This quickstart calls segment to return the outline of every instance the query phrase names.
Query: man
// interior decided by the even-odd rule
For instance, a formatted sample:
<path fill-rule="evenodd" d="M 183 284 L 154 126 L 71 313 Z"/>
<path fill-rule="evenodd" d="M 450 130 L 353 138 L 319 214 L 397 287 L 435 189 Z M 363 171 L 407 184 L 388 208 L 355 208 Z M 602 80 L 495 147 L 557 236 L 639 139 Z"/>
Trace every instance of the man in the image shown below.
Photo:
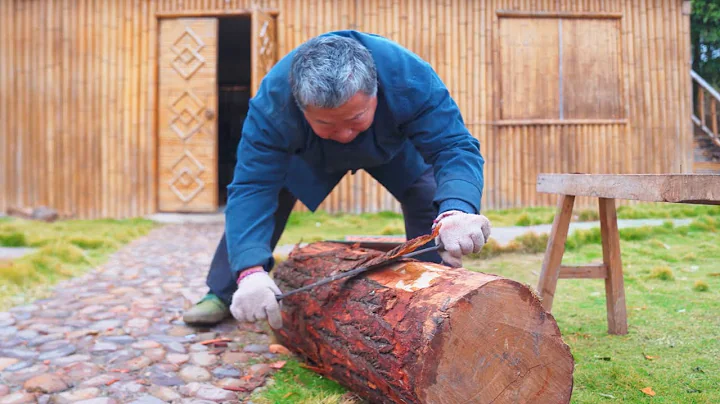
<path fill-rule="evenodd" d="M 187 324 L 215 324 L 232 314 L 239 321 L 267 320 L 272 328 L 282 327 L 280 309 L 275 297 L 280 291 L 268 274 L 274 264 L 271 254 L 283 231 L 290 212 L 298 198 L 313 212 L 348 171 L 365 170 L 377 180 L 401 203 L 408 239 L 430 233 L 436 221 L 442 224 L 436 243 L 441 246 L 440 253 L 430 253 L 420 259 L 456 266 L 462 265 L 462 255 L 480 251 L 490 233 L 490 222 L 479 213 L 483 186 L 483 159 L 479 150 L 479 142 L 467 131 L 459 110 L 443 83 L 428 63 L 401 46 L 380 36 L 352 31 L 340 31 L 324 34 L 305 43 L 280 60 L 264 78 L 256 95 L 251 101 L 238 148 L 233 182 L 228 187 L 225 234 L 218 245 L 207 280 L 210 292 L 183 317 Z"/>

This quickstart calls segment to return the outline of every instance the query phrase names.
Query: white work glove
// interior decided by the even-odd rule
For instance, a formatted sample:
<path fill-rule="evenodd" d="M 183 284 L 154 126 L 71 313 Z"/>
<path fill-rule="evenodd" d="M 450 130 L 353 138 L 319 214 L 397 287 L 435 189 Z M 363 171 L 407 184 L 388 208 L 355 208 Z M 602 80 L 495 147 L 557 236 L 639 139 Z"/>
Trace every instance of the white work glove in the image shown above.
<path fill-rule="evenodd" d="M 244 277 L 238 284 L 238 288 L 233 295 L 230 310 L 234 318 L 239 321 L 254 322 L 263 319 L 267 319 L 271 327 L 277 329 L 282 327 L 282 318 L 279 303 L 276 298 L 276 294 L 282 293 L 276 284 L 262 268 L 258 267 L 262 270 L 250 274 Z M 257 270 L 254 268 L 247 270 Z"/>
<path fill-rule="evenodd" d="M 440 248 L 438 252 L 445 264 L 456 268 L 462 266 L 462 256 L 472 253 L 478 253 L 490 237 L 491 227 L 489 219 L 483 215 L 469 214 L 460 211 L 452 210 L 440 214 L 434 221 L 433 229 L 439 224 L 441 225 L 438 236 L 436 237 L 435 242 Z"/>

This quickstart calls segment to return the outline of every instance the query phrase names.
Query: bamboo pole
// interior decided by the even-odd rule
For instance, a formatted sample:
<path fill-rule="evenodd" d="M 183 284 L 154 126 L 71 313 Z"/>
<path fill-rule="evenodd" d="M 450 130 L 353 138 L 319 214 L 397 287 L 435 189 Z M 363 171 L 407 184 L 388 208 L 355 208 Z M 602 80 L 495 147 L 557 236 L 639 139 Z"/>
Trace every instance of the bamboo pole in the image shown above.
<path fill-rule="evenodd" d="M 77 6 L 76 46 L 75 50 L 78 63 L 78 68 L 74 88 L 77 93 L 75 112 L 77 120 L 76 133 L 76 148 L 80 150 L 80 158 L 78 162 L 78 171 L 75 178 L 78 185 L 78 205 L 79 215 L 86 217 L 88 211 L 89 193 L 92 176 L 89 164 L 89 143 L 87 126 L 90 119 L 87 93 L 88 85 L 88 70 L 87 57 L 89 53 L 88 42 L 89 31 L 87 22 L 88 12 L 88 0 L 79 0 Z"/>
<path fill-rule="evenodd" d="M 108 167 L 107 163 L 108 155 L 108 145 L 107 141 L 110 131 L 108 123 L 109 95 L 109 50 L 110 52 L 109 39 L 110 24 L 109 21 L 109 3 L 99 9 L 101 13 L 100 30 L 100 36 L 98 57 L 100 84 L 98 88 L 99 102 L 99 113 L 100 127 L 99 152 L 100 158 L 98 167 L 100 176 L 98 209 L 100 217 L 108 217 Z"/>
<path fill-rule="evenodd" d="M 122 65 L 122 44 L 124 20 L 121 5 L 124 3 L 120 0 L 115 0 L 111 3 L 114 5 L 114 9 L 110 16 L 114 16 L 113 21 L 111 41 L 112 56 L 111 71 L 111 81 L 112 85 L 111 92 L 111 134 L 109 137 L 109 173 L 110 191 L 108 195 L 110 198 L 110 213 L 112 217 L 117 217 L 120 215 L 118 201 L 119 194 L 118 167 L 119 163 L 122 159 L 121 149 L 119 146 L 121 137 L 122 125 L 122 106 L 121 102 L 122 76 L 123 72 Z"/>
<path fill-rule="evenodd" d="M 521 11 L 500 9 L 496 13 L 497 16 L 503 18 L 558 18 L 569 19 L 618 19 L 623 17 L 622 13 L 612 12 L 592 12 L 571 10 L 567 11 Z M 574 2 L 570 2 L 570 4 L 575 4 Z"/>
<path fill-rule="evenodd" d="M 83 117 L 84 125 L 84 134 L 86 151 L 85 174 L 87 179 L 86 184 L 86 193 L 83 198 L 85 201 L 85 217 L 95 218 L 95 206 L 94 201 L 96 196 L 95 183 L 97 178 L 95 145 L 96 141 L 96 133 L 94 129 L 96 118 L 95 111 L 96 103 L 96 99 L 94 87 L 94 57 L 95 53 L 94 44 L 95 40 L 94 13 L 93 1 L 87 1 L 84 8 L 85 18 L 85 23 L 83 28 L 84 34 L 85 51 L 83 56 L 85 65 L 83 81 L 83 96 L 85 101 L 84 106 L 86 113 Z"/>
<path fill-rule="evenodd" d="M 31 45 L 30 54 L 31 63 L 28 67 L 28 80 L 29 78 L 28 95 L 30 116 L 30 130 L 28 134 L 30 138 L 31 158 L 27 168 L 31 174 L 32 181 L 31 186 L 33 205 L 36 206 L 43 204 L 42 197 L 43 192 L 42 187 L 42 178 L 45 168 L 45 161 L 39 161 L 43 159 L 44 142 L 42 93 L 41 56 L 41 48 L 39 45 L 42 29 L 42 25 L 40 21 L 41 13 L 38 8 L 38 4 L 35 3 L 30 5 L 30 14 L 29 18 L 31 22 L 30 41 Z"/>
<path fill-rule="evenodd" d="M 416 21 L 417 23 L 417 11 L 415 7 L 415 0 L 404 0 L 396 6 L 399 8 L 398 12 L 400 16 L 399 21 L 399 27 L 403 43 L 413 52 L 419 54 L 417 43 L 419 36 L 416 30 L 417 28 Z"/>
<path fill-rule="evenodd" d="M 32 119 L 21 119 L 21 128 L 18 134 L 18 144 L 21 145 L 17 158 L 17 166 L 22 173 L 22 182 L 19 188 L 19 193 L 18 206 L 32 206 L 35 202 L 32 198 L 32 174 L 28 168 L 29 161 L 32 161 L 32 144 L 31 131 Z M 31 32 L 31 16 L 30 3 L 25 3 L 22 7 L 22 24 L 21 67 L 21 86 L 18 95 L 21 105 L 21 117 L 29 117 L 31 112 L 29 96 L 31 85 L 31 77 L 29 71 L 31 65 L 30 54 L 32 48 L 30 32 Z"/>
<path fill-rule="evenodd" d="M 72 206 L 78 216 L 82 216 L 84 212 L 83 205 L 85 193 L 83 191 L 85 179 L 82 169 L 85 162 L 84 143 L 81 139 L 82 131 L 82 103 L 81 99 L 83 88 L 80 82 L 82 78 L 82 54 L 81 43 L 84 33 L 81 26 L 82 22 L 82 2 L 77 0 L 71 3 L 69 18 L 71 22 L 70 28 L 71 36 L 71 46 L 69 54 L 72 61 L 73 67 L 70 72 L 70 108 L 69 113 L 70 119 L 68 129 L 70 141 L 70 160 L 73 168 L 71 173 L 72 195 Z"/>
<path fill-rule="evenodd" d="M 431 53 L 430 49 L 431 45 L 430 34 L 431 36 L 430 17 L 430 8 L 426 3 L 421 3 L 420 7 L 422 16 L 421 23 L 421 40 L 419 46 L 419 53 L 423 59 L 432 64 Z M 422 1 L 424 0 L 417 0 Z"/>
<path fill-rule="evenodd" d="M 130 158 L 130 144 L 129 140 L 132 128 L 131 111 L 133 102 L 132 97 L 132 71 L 133 67 L 132 62 L 132 38 L 133 33 L 132 26 L 132 3 L 125 0 L 123 10 L 124 18 L 122 22 L 123 36 L 121 65 L 124 71 L 121 82 L 122 86 L 122 99 L 121 97 L 122 124 L 121 139 L 118 147 L 122 150 L 119 168 L 119 191 L 117 198 L 119 205 L 119 214 L 123 217 L 127 217 L 130 199 L 129 194 L 128 179 Z"/>
<path fill-rule="evenodd" d="M 48 119 L 50 114 L 50 109 L 49 87 L 51 84 L 48 78 L 50 72 L 48 55 L 49 51 L 46 40 L 49 29 L 48 18 L 48 6 L 38 8 L 36 17 L 37 27 L 35 40 L 38 47 L 35 52 L 37 53 L 36 76 L 39 82 L 37 100 L 40 103 L 39 108 L 38 135 L 39 141 L 37 146 L 39 158 L 41 159 L 41 169 L 37 175 L 37 183 L 39 204 L 47 206 L 53 206 L 49 203 L 50 199 L 51 174 L 50 155 L 51 151 L 50 144 L 52 140 Z"/>
<path fill-rule="evenodd" d="M 58 210 L 56 203 L 56 193 L 55 146 L 55 117 L 57 110 L 57 105 L 55 102 L 55 90 L 57 83 L 53 77 L 56 63 L 54 55 L 55 50 L 54 41 L 55 29 L 54 19 L 56 4 L 51 2 L 43 11 L 42 24 L 43 22 L 42 43 L 42 52 L 44 60 L 42 64 L 43 68 L 43 90 L 42 88 L 44 113 L 43 120 L 45 126 L 44 137 L 44 158 L 45 166 L 43 182 L 43 186 L 45 192 L 43 196 L 44 203 Z"/>
<path fill-rule="evenodd" d="M 93 164 L 93 151 L 92 147 L 94 140 L 92 134 L 92 125 L 94 118 L 92 114 L 92 68 L 92 44 L 93 34 L 91 22 L 92 16 L 92 9 L 90 1 L 85 0 L 82 6 L 81 14 L 83 19 L 80 29 L 80 37 L 83 45 L 81 55 L 82 71 L 79 90 L 81 95 L 81 102 L 79 107 L 80 113 L 80 121 L 82 125 L 81 136 L 81 140 L 85 153 L 85 157 L 82 163 L 83 169 L 82 173 L 85 191 L 80 195 L 83 202 L 83 211 L 82 215 L 86 217 L 91 217 L 93 190 L 92 186 L 94 181 L 95 175 Z"/>
<path fill-rule="evenodd" d="M 114 72 L 114 61 L 116 49 L 115 39 L 117 19 L 116 0 L 112 0 L 107 3 L 104 18 L 104 42 L 103 57 L 105 64 L 103 82 L 104 102 L 104 126 L 102 144 L 103 152 L 103 215 L 106 217 L 113 217 L 112 175 L 113 171 L 112 160 L 114 155 L 113 140 L 115 132 L 114 119 L 116 106 L 114 102 L 114 87 L 116 84 L 116 78 Z"/>
<path fill-rule="evenodd" d="M 90 61 L 91 71 L 90 75 L 92 83 L 90 93 L 92 120 L 89 135 L 92 140 L 91 145 L 92 169 L 93 175 L 91 213 L 91 218 L 98 218 L 101 216 L 102 204 L 102 186 L 101 155 L 102 151 L 101 146 L 101 138 L 103 137 L 102 126 L 102 122 L 98 119 L 101 113 L 100 108 L 102 95 L 101 90 L 102 83 L 101 81 L 102 61 L 100 57 L 102 50 L 102 32 L 104 28 L 101 24 L 101 20 L 103 5 L 96 2 L 92 2 L 91 14 L 92 40 L 92 53 Z"/>
<path fill-rule="evenodd" d="M 30 14 L 26 9 L 29 5 L 26 3 L 18 6 L 20 23 L 18 28 L 21 40 L 20 45 L 17 50 L 17 55 L 19 67 L 18 72 L 19 81 L 17 95 L 18 110 L 20 111 L 20 116 L 28 117 L 28 112 L 26 99 L 28 92 L 28 88 L 26 80 L 28 75 L 27 70 L 29 65 L 28 54 L 30 46 L 29 41 L 27 16 Z M 15 167 L 22 181 L 18 183 L 17 198 L 16 206 L 22 206 L 29 203 L 27 197 L 28 197 L 27 184 L 29 184 L 28 173 L 23 163 L 24 161 L 29 160 L 27 146 L 27 136 L 21 136 L 29 132 L 28 120 L 20 120 L 16 135 L 17 153 L 15 157 Z"/>
<path fill-rule="evenodd" d="M 62 22 L 62 9 L 59 1 L 54 1 L 51 6 L 50 19 L 50 23 L 51 27 L 47 44 L 49 44 L 51 61 L 50 70 L 51 94 L 50 106 L 51 110 L 49 122 L 52 140 L 50 147 L 51 152 L 50 157 L 50 166 L 52 171 L 51 184 L 51 197 L 50 204 L 59 210 L 66 211 L 62 205 L 62 170 L 60 162 L 62 161 L 61 150 L 62 152 L 62 118 L 61 114 L 62 94 L 62 37 L 63 33 Z"/>
<path fill-rule="evenodd" d="M 671 48 L 669 61 L 671 67 L 670 82 L 669 86 L 670 90 L 670 96 L 672 100 L 678 100 L 685 94 L 679 86 L 679 71 L 680 67 L 678 61 L 680 53 L 678 43 L 678 26 L 676 16 L 681 14 L 680 5 L 682 4 L 672 2 L 670 7 L 669 26 L 669 31 L 666 38 L 670 43 Z M 687 142 L 683 141 L 684 134 L 682 130 L 682 122 L 683 118 L 679 113 L 681 106 L 681 102 L 670 102 L 672 110 L 670 118 L 673 123 L 675 135 L 675 143 L 680 146 L 681 153 L 675 151 L 672 159 L 673 163 L 673 171 L 682 173 L 684 164 L 683 157 L 687 148 Z"/>
<path fill-rule="evenodd" d="M 25 69 L 27 62 L 24 55 L 27 44 L 25 31 L 27 26 L 25 19 L 26 13 L 24 9 L 28 3 L 16 3 L 16 16 L 18 24 L 16 30 L 19 41 L 16 51 L 17 78 L 16 85 L 16 113 L 20 116 L 27 116 L 27 112 L 25 108 L 24 95 L 26 94 L 24 81 L 25 77 Z M 22 165 L 25 142 L 25 137 L 19 135 L 27 132 L 25 125 L 25 121 L 20 119 L 17 124 L 15 138 L 16 150 L 14 154 L 14 160 L 13 165 L 19 179 L 16 185 L 16 191 L 15 206 L 23 206 L 25 193 L 25 184 L 27 184 L 26 171 Z"/>
<path fill-rule="evenodd" d="M 680 116 L 684 118 L 690 115 L 692 101 L 692 81 L 690 78 L 690 66 L 683 61 L 690 60 L 691 54 L 691 49 L 689 41 L 681 41 L 683 49 L 680 53 L 679 58 L 683 69 L 681 82 L 683 83 L 685 92 L 681 103 L 682 107 Z M 693 122 L 686 122 L 684 127 L 686 132 L 686 144 L 689 150 L 685 154 L 688 164 L 692 164 L 693 154 L 692 150 L 693 126 Z M 683 12 L 681 17 L 682 21 L 681 36 L 686 39 L 690 34 L 690 13 L 689 10 L 687 14 Z M 692 166 L 688 167 L 691 171 Z M 690 6 L 689 2 L 687 5 Z"/>
<path fill-rule="evenodd" d="M 79 217 L 83 212 L 80 199 L 83 195 L 80 190 L 81 186 L 80 182 L 84 180 L 80 172 L 84 155 L 79 137 L 80 125 L 79 106 L 80 76 L 81 62 L 80 58 L 79 41 L 82 34 L 79 27 L 80 3 L 72 0 L 68 12 L 70 39 L 69 57 L 72 61 L 72 67 L 70 71 L 68 85 L 70 90 L 69 101 L 69 119 L 67 128 L 69 141 L 69 158 L 72 169 L 70 173 L 70 182 L 72 190 L 71 207 Z"/>
<path fill-rule="evenodd" d="M 150 108 L 148 135 L 150 139 L 149 145 L 150 167 L 149 193 L 150 197 L 148 201 L 148 211 L 153 212 L 157 211 L 158 188 L 158 171 L 157 150 L 158 128 L 157 117 L 159 109 L 159 103 L 157 94 L 158 84 L 158 20 L 153 16 L 156 5 L 156 0 L 150 0 L 150 10 L 149 14 L 150 22 L 150 46 L 149 50 L 150 82 L 148 89 L 150 98 L 148 104 Z"/>
<path fill-rule="evenodd" d="M 638 19 L 639 47 L 640 56 L 639 54 L 638 79 L 642 80 L 636 83 L 640 88 L 641 94 L 639 98 L 642 104 L 642 113 L 636 117 L 640 122 L 639 124 L 642 129 L 638 153 L 644 150 L 655 150 L 651 142 L 652 134 L 651 127 L 645 123 L 651 119 L 651 96 L 649 86 L 647 80 L 642 73 L 649 72 L 649 60 L 647 41 L 642 38 L 648 38 L 645 7 L 645 1 L 641 0 L 634 4 L 637 6 L 636 15 Z M 649 172 L 648 168 L 640 158 L 641 154 L 636 154 L 634 158 L 640 163 L 637 172 Z"/>
<path fill-rule="evenodd" d="M 644 129 L 640 124 L 641 115 L 643 107 L 641 99 L 642 89 L 638 84 L 638 73 L 641 71 L 639 65 L 642 51 L 637 37 L 639 28 L 639 20 L 635 14 L 637 5 L 636 3 L 625 3 L 624 5 L 628 18 L 623 20 L 627 22 L 628 32 L 626 43 L 628 50 L 628 60 L 631 64 L 629 69 L 629 76 L 630 88 L 629 93 L 630 112 L 632 117 L 630 131 L 635 134 L 634 141 L 629 143 L 625 149 L 625 157 L 626 161 L 625 165 L 627 172 L 640 172 L 636 160 L 632 157 L 637 155 Z"/>
<path fill-rule="evenodd" d="M 663 145 L 660 139 L 662 135 L 659 130 L 660 119 L 659 110 L 659 89 L 657 85 L 657 73 L 650 67 L 646 80 L 649 93 L 648 97 L 650 112 L 650 137 L 652 150 L 655 150 L 658 154 L 664 158 Z M 657 51 L 657 34 L 655 28 L 653 5 L 651 0 L 646 0 L 645 5 L 645 18 L 647 34 L 646 38 L 648 53 L 648 63 L 652 65 L 652 61 L 659 61 Z M 648 162 L 650 166 L 647 172 L 658 173 L 661 169 L 661 159 L 653 159 Z"/>
<path fill-rule="evenodd" d="M 658 118 L 660 124 L 656 134 L 662 138 L 668 139 L 669 119 L 667 112 L 670 107 L 667 102 L 668 100 L 668 91 L 667 87 L 668 81 L 666 73 L 666 66 L 670 66 L 667 60 L 665 49 L 666 30 L 667 24 L 666 13 L 665 14 L 667 2 L 663 2 L 664 4 L 655 3 L 653 9 L 653 18 L 650 19 L 655 23 L 655 49 L 657 56 L 654 60 L 658 61 L 657 64 L 657 74 L 655 78 L 657 95 L 656 97 L 657 101 L 656 105 Z M 670 172 L 674 160 L 673 157 L 675 147 L 670 147 L 671 143 L 666 140 L 661 142 L 663 159 L 657 159 L 658 165 L 655 173 Z"/>
<path fill-rule="evenodd" d="M 467 0 L 456 0 L 457 7 L 456 16 L 460 22 L 456 33 L 459 37 L 458 46 L 458 56 L 459 58 L 457 70 L 458 78 L 458 91 L 461 101 L 461 112 L 467 128 L 469 119 L 472 113 L 471 98 L 468 90 L 472 88 L 471 73 L 473 69 L 470 53 L 469 46 L 472 42 L 472 33 L 469 27 L 469 20 L 471 16 L 467 8 Z M 470 132 L 475 138 L 478 135 Z"/>
<path fill-rule="evenodd" d="M 9 19 L 8 24 L 5 24 L 8 33 L 7 38 L 10 44 L 6 50 L 8 57 L 7 69 L 8 69 L 8 81 L 7 86 L 9 94 L 8 105 L 8 113 L 9 117 L 18 116 L 18 84 L 19 80 L 17 71 L 18 61 L 16 50 L 17 41 L 10 39 L 16 37 L 19 30 L 17 25 L 18 19 L 17 5 L 13 2 L 7 3 Z M 17 201 L 18 189 L 18 185 L 20 174 L 16 169 L 14 164 L 17 157 L 17 148 L 18 144 L 17 135 L 17 120 L 9 119 L 9 132 L 6 141 L 8 153 L 5 163 L 6 172 L 11 173 L 7 186 L 8 195 L 5 199 L 7 207 Z"/>
<path fill-rule="evenodd" d="M 618 99 L 617 117 L 629 119 L 630 114 L 629 97 L 629 74 L 630 66 L 627 54 L 627 46 L 625 45 L 626 35 L 626 19 L 624 18 L 617 21 L 617 35 L 615 48 L 617 52 L 617 63 L 620 80 L 620 87 L 621 95 Z M 623 156 L 622 135 L 629 124 L 624 125 L 613 125 L 614 130 L 610 140 L 613 157 L 612 164 L 608 165 L 611 173 L 619 173 L 623 172 Z M 601 5 L 594 5 L 595 9 Z"/>
<path fill-rule="evenodd" d="M 439 60 L 441 60 L 442 71 L 441 78 L 447 83 L 451 93 L 452 94 L 454 90 L 453 73 L 451 61 L 454 61 L 454 48 L 451 36 L 452 23 L 451 18 L 451 8 L 448 4 L 449 0 L 444 0 L 443 4 L 441 8 L 440 18 L 442 29 L 442 38 L 441 45 L 439 48 L 440 51 L 438 55 Z"/>
<path fill-rule="evenodd" d="M 68 191 L 71 185 L 68 181 L 68 157 L 66 153 L 67 149 L 67 116 L 68 108 L 67 101 L 68 89 L 66 84 L 69 68 L 68 52 L 67 15 L 67 2 L 64 0 L 57 3 L 56 16 L 57 32 L 55 36 L 55 51 L 57 58 L 55 72 L 56 82 L 55 80 L 57 106 L 56 139 L 56 158 L 57 166 L 55 170 L 56 176 L 57 207 L 60 211 L 71 213 L 70 205 L 68 203 Z"/>
<path fill-rule="evenodd" d="M 493 90 L 492 105 L 493 111 L 492 115 L 494 120 L 501 120 L 501 114 L 500 105 L 498 101 L 502 95 L 501 55 L 499 46 L 493 46 L 493 44 L 500 44 L 500 22 L 498 17 L 490 7 L 487 11 L 489 24 L 491 22 L 493 36 L 488 47 L 492 54 L 491 58 L 492 63 L 488 77 L 491 79 L 490 86 Z M 501 157 L 500 159 L 493 159 L 494 167 L 493 183 L 495 184 L 494 207 L 499 209 L 502 205 L 502 187 L 501 180 L 503 176 L 502 164 L 505 159 Z M 502 138 L 502 133 L 501 128 L 496 127 L 491 135 L 493 152 L 497 153 L 500 149 Z M 501 153 L 497 156 L 503 156 Z M 496 163 L 501 162 L 501 164 Z"/>
<path fill-rule="evenodd" d="M 141 31 L 139 37 L 139 51 L 140 68 L 138 90 L 139 101 L 138 105 L 139 121 L 137 129 L 137 141 L 136 145 L 138 158 L 137 163 L 138 170 L 137 177 L 137 199 L 136 215 L 144 215 L 150 213 L 147 209 L 148 194 L 147 189 L 147 185 L 149 181 L 149 173 L 146 166 L 149 164 L 150 157 L 148 153 L 148 140 L 152 135 L 147 126 L 148 117 L 150 112 L 148 106 L 148 94 L 151 89 L 148 84 L 149 80 L 148 67 L 149 19 L 148 2 L 144 1 L 140 3 L 140 10 L 138 14 L 138 18 L 141 24 Z"/>
<path fill-rule="evenodd" d="M 140 94 L 139 87 L 141 72 L 141 62 L 140 58 L 141 46 L 141 39 L 140 24 L 141 20 L 140 9 L 140 1 L 136 0 L 131 3 L 131 16 L 133 25 L 131 55 L 131 73 L 130 90 L 131 120 L 132 126 L 127 141 L 129 149 L 129 165 L 128 176 L 126 177 L 127 187 L 129 191 L 129 203 L 127 215 L 134 217 L 138 216 L 139 212 L 138 208 L 139 186 L 142 180 L 139 174 L 139 163 L 138 136 L 140 136 L 140 111 L 139 106 Z"/>
<path fill-rule="evenodd" d="M 460 52 L 460 45 L 464 42 L 459 33 L 459 28 L 461 28 L 460 17 L 458 13 L 459 9 L 458 0 L 446 0 L 449 5 L 446 16 L 446 20 L 449 24 L 447 34 L 447 40 L 449 52 L 449 81 L 452 91 L 451 93 L 461 111 L 464 107 L 463 89 L 460 85 L 460 63 L 461 59 Z"/>
<path fill-rule="evenodd" d="M 26 135 L 28 139 L 29 158 L 22 162 L 29 175 L 30 182 L 28 187 L 30 206 L 38 206 L 42 203 L 40 199 L 40 180 L 44 164 L 41 160 L 41 151 L 39 146 L 43 143 L 41 138 L 42 132 L 42 107 L 39 99 L 41 83 L 37 81 L 39 62 L 38 58 L 40 51 L 38 44 L 40 25 L 38 7 L 38 3 L 30 3 L 28 16 L 29 28 L 29 42 L 30 46 L 28 59 L 29 63 L 26 67 L 27 90 L 28 113 L 28 131 Z"/>
<path fill-rule="evenodd" d="M 319 7 L 323 8 L 323 13 L 317 13 L 323 17 L 319 24 L 318 34 L 327 30 L 337 30 L 339 21 L 337 18 L 337 7 L 333 7 L 329 2 L 322 0 L 319 3 Z"/>
<path fill-rule="evenodd" d="M 0 105 L 4 106 L 0 110 L 0 133 L 4 134 L 0 138 L 0 156 L 2 156 L 0 163 L 0 212 L 5 212 L 7 209 L 7 204 L 10 191 L 8 185 L 10 175 L 7 165 L 9 153 L 10 129 L 10 122 L 9 118 L 10 102 L 11 96 L 9 86 L 9 71 L 12 67 L 9 62 L 10 40 L 12 36 L 10 22 L 13 18 L 12 11 L 12 2 L 7 1 L 5 2 L 0 2 L 0 62 L 0 101 Z"/>
<path fill-rule="evenodd" d="M 471 61 L 472 65 L 471 74 L 472 78 L 471 107 L 472 112 L 471 117 L 471 122 L 475 122 L 483 120 L 487 120 L 486 110 L 487 100 L 491 94 L 485 85 L 487 69 L 486 42 L 487 38 L 485 34 L 487 26 L 484 16 L 487 2 L 470 2 L 472 9 L 472 18 L 469 24 L 472 34 Z M 488 161 L 488 144 L 487 127 L 484 125 L 473 125 L 473 133 L 480 141 L 481 152 L 485 161 L 484 170 L 484 185 L 481 208 L 485 209 L 492 196 L 490 190 L 487 159 Z"/>
<path fill-rule="evenodd" d="M 428 56 L 428 60 L 433 66 L 437 66 L 438 70 L 438 73 L 440 73 L 441 67 L 439 63 L 437 55 L 437 51 L 438 43 L 440 36 L 438 28 L 439 23 L 438 12 L 439 5 L 438 2 L 431 2 L 430 6 L 429 19 L 429 28 L 430 28 L 428 41 L 429 45 Z"/>

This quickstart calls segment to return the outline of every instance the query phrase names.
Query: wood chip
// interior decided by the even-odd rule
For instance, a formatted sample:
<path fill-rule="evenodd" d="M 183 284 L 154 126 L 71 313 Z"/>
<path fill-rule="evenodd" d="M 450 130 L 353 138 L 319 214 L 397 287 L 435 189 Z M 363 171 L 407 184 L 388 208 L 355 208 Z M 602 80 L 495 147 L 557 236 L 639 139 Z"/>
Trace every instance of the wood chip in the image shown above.
<path fill-rule="evenodd" d="M 240 392 L 247 392 L 250 390 L 242 387 L 228 386 L 224 386 L 223 389 L 231 391 Z"/>
<path fill-rule="evenodd" d="M 233 340 L 226 338 L 220 338 L 216 339 L 206 340 L 199 343 L 202 345 L 206 345 L 210 344 L 223 343 L 231 342 Z"/>
<path fill-rule="evenodd" d="M 269 365 L 271 368 L 276 369 L 280 369 L 284 367 L 286 363 L 286 361 L 278 361 Z"/>

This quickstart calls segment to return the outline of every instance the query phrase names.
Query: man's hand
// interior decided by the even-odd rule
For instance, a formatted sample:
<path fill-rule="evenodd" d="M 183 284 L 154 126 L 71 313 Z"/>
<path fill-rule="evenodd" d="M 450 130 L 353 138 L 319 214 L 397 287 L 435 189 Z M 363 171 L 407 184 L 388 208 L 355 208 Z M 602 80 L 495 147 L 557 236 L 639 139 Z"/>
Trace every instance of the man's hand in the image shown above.
<path fill-rule="evenodd" d="M 459 211 L 448 211 L 441 214 L 436 218 L 434 226 L 441 225 L 438 235 L 435 240 L 436 244 L 441 247 L 439 253 L 444 262 L 448 265 L 454 267 L 462 267 L 462 256 L 472 253 L 478 253 L 486 242 L 491 232 L 491 227 L 489 219 L 483 215 L 469 214 Z"/>
<path fill-rule="evenodd" d="M 282 293 L 277 286 L 262 267 L 254 267 L 246 270 L 254 272 L 244 277 L 239 281 L 237 290 L 233 295 L 230 310 L 234 318 L 240 321 L 252 322 L 263 319 L 267 319 L 272 328 L 277 329 L 282 327 L 282 318 L 279 305 L 275 295 Z"/>

